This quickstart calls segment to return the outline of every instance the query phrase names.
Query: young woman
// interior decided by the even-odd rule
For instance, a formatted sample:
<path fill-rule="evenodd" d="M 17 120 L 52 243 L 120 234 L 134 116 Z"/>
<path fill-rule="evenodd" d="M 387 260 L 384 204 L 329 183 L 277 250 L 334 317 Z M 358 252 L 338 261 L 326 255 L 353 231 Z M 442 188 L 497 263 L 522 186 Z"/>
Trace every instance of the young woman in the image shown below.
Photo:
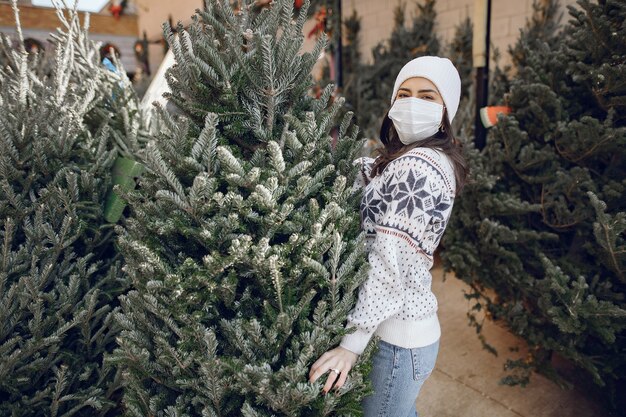
<path fill-rule="evenodd" d="M 451 131 L 451 123 L 459 105 L 461 82 L 458 72 L 449 59 L 429 56 L 413 59 L 402 68 L 396 79 L 390 109 L 383 120 L 380 135 L 384 147 L 377 159 L 360 158 L 361 172 L 356 184 L 365 188 L 361 204 L 362 226 L 366 232 L 370 270 L 368 278 L 360 287 L 356 306 L 349 315 L 347 327 L 353 330 L 342 339 L 340 346 L 325 353 L 311 366 L 310 382 L 329 373 L 323 390 L 326 394 L 333 386 L 339 388 L 344 384 L 350 370 L 374 334 L 380 338 L 379 348 L 373 359 L 372 382 L 375 393 L 365 399 L 363 404 L 365 417 L 416 417 L 415 402 L 422 385 L 434 368 L 439 346 L 440 328 L 437 316 L 437 300 L 431 289 L 433 256 L 447 224 L 455 197 L 463 187 L 468 171 L 460 149 Z"/>

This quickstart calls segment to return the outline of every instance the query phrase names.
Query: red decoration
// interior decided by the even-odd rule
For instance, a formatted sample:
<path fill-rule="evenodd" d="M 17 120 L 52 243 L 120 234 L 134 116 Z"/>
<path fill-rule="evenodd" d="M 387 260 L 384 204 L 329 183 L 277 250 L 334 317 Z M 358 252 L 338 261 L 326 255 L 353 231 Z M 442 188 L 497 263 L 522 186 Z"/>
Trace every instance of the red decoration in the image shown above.
<path fill-rule="evenodd" d="M 304 1 L 302 0 L 294 0 L 294 5 L 296 9 L 300 9 L 303 5 Z"/>
<path fill-rule="evenodd" d="M 321 32 L 326 32 L 326 28 L 327 16 L 328 15 L 326 7 L 322 6 L 315 14 L 314 16 L 316 23 L 312 30 L 308 33 L 307 37 L 309 38 L 314 36 L 318 36 Z"/>
<path fill-rule="evenodd" d="M 127 0 L 113 0 L 109 6 L 109 10 L 116 20 L 119 20 L 121 16 L 126 8 L 127 4 Z"/>

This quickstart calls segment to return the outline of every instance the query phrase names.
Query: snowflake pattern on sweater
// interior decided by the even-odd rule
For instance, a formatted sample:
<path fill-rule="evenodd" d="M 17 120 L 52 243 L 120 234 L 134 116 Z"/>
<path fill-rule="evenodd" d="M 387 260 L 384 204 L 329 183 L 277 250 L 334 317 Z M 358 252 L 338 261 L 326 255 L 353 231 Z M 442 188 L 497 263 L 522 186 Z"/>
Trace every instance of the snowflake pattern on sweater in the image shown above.
<path fill-rule="evenodd" d="M 365 187 L 361 203 L 362 226 L 365 231 L 370 268 L 368 279 L 360 286 L 358 301 L 348 318 L 348 327 L 356 327 L 356 331 L 344 337 L 340 345 L 360 355 L 375 331 L 384 340 L 403 347 L 417 347 L 438 338 L 439 326 L 436 320 L 437 302 L 431 290 L 431 278 L 432 257 L 441 239 L 452 210 L 455 186 L 453 168 L 447 156 L 441 152 L 427 148 L 415 148 L 388 164 L 383 173 L 369 180 L 373 159 L 364 157 L 357 161 L 361 166 L 361 175 L 355 183 L 355 187 Z"/>

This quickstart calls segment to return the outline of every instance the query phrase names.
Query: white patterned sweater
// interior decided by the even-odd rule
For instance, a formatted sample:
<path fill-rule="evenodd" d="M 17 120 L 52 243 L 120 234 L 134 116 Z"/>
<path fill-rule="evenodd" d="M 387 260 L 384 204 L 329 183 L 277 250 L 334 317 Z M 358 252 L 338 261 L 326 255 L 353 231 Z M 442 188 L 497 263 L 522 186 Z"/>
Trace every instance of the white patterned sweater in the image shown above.
<path fill-rule="evenodd" d="M 405 348 L 413 348 L 426 346 L 437 341 L 441 333 L 437 315 L 437 300 L 431 290 L 433 254 L 439 243 L 451 213 L 455 195 L 455 179 L 453 167 L 448 157 L 442 152 L 428 148 L 415 148 L 389 163 L 383 172 L 372 179 L 369 178 L 374 159 L 362 158 L 356 161 L 362 167 L 354 186 L 365 187 L 361 204 L 362 227 L 365 231 L 370 269 L 368 277 L 359 289 L 358 299 L 355 307 L 348 316 L 347 328 L 356 327 L 354 332 L 343 337 L 340 346 L 360 355 L 374 333 L 388 343 Z"/>

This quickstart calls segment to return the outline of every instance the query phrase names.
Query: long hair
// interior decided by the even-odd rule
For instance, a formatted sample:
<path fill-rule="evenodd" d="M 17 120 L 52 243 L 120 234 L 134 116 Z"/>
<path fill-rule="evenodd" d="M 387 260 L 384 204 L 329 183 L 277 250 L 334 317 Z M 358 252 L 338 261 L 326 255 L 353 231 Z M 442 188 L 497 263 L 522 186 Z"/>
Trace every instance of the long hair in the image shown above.
<path fill-rule="evenodd" d="M 417 147 L 437 149 L 443 152 L 451 159 L 454 170 L 456 183 L 456 195 L 460 194 L 466 182 L 469 170 L 462 151 L 462 145 L 455 139 L 447 114 L 447 109 L 444 110 L 442 125 L 438 132 L 429 138 L 408 145 L 404 145 L 399 138 L 392 121 L 389 117 L 389 110 L 384 116 L 380 131 L 380 139 L 385 148 L 378 150 L 379 155 L 376 159 L 371 171 L 371 178 L 381 174 L 389 163 L 409 151 Z"/>

